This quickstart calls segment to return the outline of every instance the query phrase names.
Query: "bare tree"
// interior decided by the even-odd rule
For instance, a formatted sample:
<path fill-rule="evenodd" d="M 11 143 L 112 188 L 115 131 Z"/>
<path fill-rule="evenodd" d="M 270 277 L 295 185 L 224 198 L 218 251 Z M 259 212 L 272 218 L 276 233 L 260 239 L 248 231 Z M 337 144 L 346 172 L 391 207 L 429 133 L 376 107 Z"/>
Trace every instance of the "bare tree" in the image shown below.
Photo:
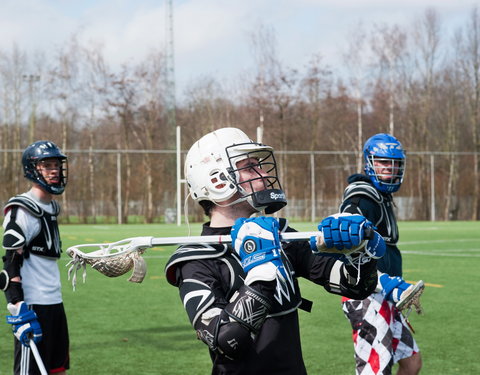
<path fill-rule="evenodd" d="M 26 87 L 24 83 L 24 76 L 26 71 L 28 71 L 28 61 L 26 53 L 14 44 L 11 51 L 7 53 L 0 51 L 0 75 L 2 95 L 2 115 L 4 127 L 1 142 L 2 149 L 21 149 L 27 144 L 22 144 L 22 124 L 24 123 L 26 110 Z M 2 189 L 6 190 L 6 195 L 12 195 L 17 188 L 21 177 L 19 159 L 17 155 L 3 153 L 3 165 L 2 172 L 6 173 Z M 18 167 L 12 169 L 11 166 Z"/>
<path fill-rule="evenodd" d="M 397 87 L 400 83 L 401 70 L 403 69 L 406 51 L 406 34 L 397 24 L 391 27 L 385 25 L 381 26 L 376 26 L 373 31 L 371 37 L 371 49 L 376 56 L 380 75 L 382 81 L 386 81 L 388 89 L 388 105 L 389 111 L 388 132 L 394 136 L 395 130 L 395 106 Z"/>
<path fill-rule="evenodd" d="M 466 126 L 468 130 L 464 145 L 470 144 L 475 153 L 473 157 L 472 178 L 472 199 L 470 220 L 478 220 L 480 213 L 479 200 L 480 188 L 479 184 L 480 170 L 480 161 L 478 155 L 480 151 L 480 16 L 477 7 L 474 7 L 470 14 L 470 19 L 464 29 L 461 29 L 456 33 L 454 41 L 455 49 L 455 57 L 454 61 L 460 72 L 458 85 L 460 85 L 464 96 L 464 100 L 466 104 L 465 109 L 467 116 Z"/>
<path fill-rule="evenodd" d="M 93 149 L 98 148 L 99 142 L 105 141 L 95 136 L 95 129 L 101 122 L 102 117 L 105 115 L 104 108 L 109 94 L 110 80 L 111 75 L 103 57 L 101 46 L 94 46 L 91 48 L 82 48 L 82 68 L 84 71 L 85 83 L 85 100 L 87 109 L 85 115 L 85 122 L 84 127 L 86 131 L 86 137 L 87 143 L 82 146 L 88 149 L 88 172 L 89 189 L 88 191 L 90 211 L 94 224 L 97 220 L 98 210 L 97 198 L 104 196 L 104 189 L 98 189 L 96 175 L 98 175 L 96 158 L 93 153 Z M 113 174 L 110 179 L 115 180 Z"/>
<path fill-rule="evenodd" d="M 257 31 L 251 35 L 251 41 L 253 48 L 254 58 L 257 62 L 257 66 L 259 70 L 251 86 L 250 95 L 253 101 L 258 107 L 261 128 L 264 134 L 264 122 L 275 128 L 276 132 L 268 131 L 269 141 L 270 144 L 275 144 L 282 149 L 287 150 L 293 145 L 291 135 L 293 106 L 296 99 L 295 91 L 297 90 L 298 78 L 298 71 L 284 68 L 279 59 L 276 51 L 277 45 L 275 33 L 273 29 L 262 26 Z M 288 171 L 288 165 L 285 160 L 285 156 L 281 154 L 280 161 L 280 171 L 281 175 L 287 175 Z M 284 183 L 284 188 L 288 190 L 288 181 Z"/>
<path fill-rule="evenodd" d="M 369 49 L 367 47 L 367 35 L 362 24 L 360 24 L 350 31 L 347 43 L 347 50 L 343 56 L 343 60 L 350 74 L 350 80 L 354 97 L 356 102 L 357 114 L 357 137 L 356 148 L 359 156 L 361 156 L 364 142 L 362 116 L 363 118 L 363 109 L 365 101 L 364 97 L 366 93 L 366 88 L 368 84 L 366 77 L 367 77 L 370 63 Z M 357 170 L 361 170 L 362 166 L 362 158 L 358 156 Z"/>

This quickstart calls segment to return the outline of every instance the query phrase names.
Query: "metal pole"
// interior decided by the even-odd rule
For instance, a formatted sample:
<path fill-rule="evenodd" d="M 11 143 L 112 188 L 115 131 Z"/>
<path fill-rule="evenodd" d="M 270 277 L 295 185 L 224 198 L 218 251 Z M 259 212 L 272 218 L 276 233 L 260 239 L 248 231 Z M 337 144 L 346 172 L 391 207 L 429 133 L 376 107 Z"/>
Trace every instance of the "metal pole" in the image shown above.
<path fill-rule="evenodd" d="M 262 143 L 263 141 L 263 126 L 259 126 L 258 128 L 257 126 L 257 141 L 258 143 Z"/>
<path fill-rule="evenodd" d="M 436 217 L 435 206 L 435 182 L 434 163 L 434 156 L 432 153 L 430 156 L 431 176 L 431 221 L 435 221 Z"/>
<path fill-rule="evenodd" d="M 121 177 L 121 154 L 117 152 L 117 218 L 118 224 L 122 224 L 122 200 L 121 196 L 122 192 Z"/>
<path fill-rule="evenodd" d="M 181 226 L 181 182 L 182 184 L 181 175 L 181 141 L 180 143 L 181 135 L 181 130 L 180 126 L 176 126 L 176 169 L 177 185 L 176 189 L 177 197 L 177 226 Z"/>
<path fill-rule="evenodd" d="M 315 185 L 315 163 L 314 156 L 312 153 L 310 156 L 311 177 L 311 221 L 315 223 L 316 217 L 316 197 L 315 190 L 316 192 Z"/>

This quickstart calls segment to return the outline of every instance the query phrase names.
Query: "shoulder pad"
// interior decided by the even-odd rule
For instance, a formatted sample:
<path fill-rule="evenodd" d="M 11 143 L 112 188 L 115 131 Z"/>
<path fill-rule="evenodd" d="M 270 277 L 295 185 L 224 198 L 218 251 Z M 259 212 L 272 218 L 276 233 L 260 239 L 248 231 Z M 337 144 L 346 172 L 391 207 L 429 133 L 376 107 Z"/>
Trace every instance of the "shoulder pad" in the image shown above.
<path fill-rule="evenodd" d="M 25 209 L 34 216 L 39 217 L 43 216 L 43 208 L 39 207 L 37 203 L 30 198 L 26 196 L 22 195 L 17 195 L 8 201 L 4 208 L 4 214 L 6 214 L 12 206 L 19 206 Z"/>
<path fill-rule="evenodd" d="M 53 211 L 53 215 L 56 216 L 58 216 L 60 214 L 60 210 L 61 210 L 60 206 L 58 202 L 54 200 L 52 200 Z"/>
<path fill-rule="evenodd" d="M 215 299 L 214 293 L 208 285 L 198 280 L 185 279 L 180 290 L 180 296 L 189 317 L 192 326 L 194 326 L 203 313 L 214 303 Z"/>
<path fill-rule="evenodd" d="M 354 196 L 358 195 L 362 195 L 367 197 L 373 200 L 378 203 L 383 203 L 383 197 L 376 188 L 369 183 L 361 181 L 357 181 L 348 185 L 344 192 L 343 197 L 343 201 L 344 201 Z"/>
<path fill-rule="evenodd" d="M 179 264 L 187 261 L 218 258 L 222 256 L 227 252 L 228 246 L 226 245 L 212 246 L 204 244 L 200 244 L 196 245 L 188 245 L 180 246 L 173 254 L 168 261 L 165 267 L 165 272 L 167 280 L 171 285 L 176 285 L 176 270 Z"/>

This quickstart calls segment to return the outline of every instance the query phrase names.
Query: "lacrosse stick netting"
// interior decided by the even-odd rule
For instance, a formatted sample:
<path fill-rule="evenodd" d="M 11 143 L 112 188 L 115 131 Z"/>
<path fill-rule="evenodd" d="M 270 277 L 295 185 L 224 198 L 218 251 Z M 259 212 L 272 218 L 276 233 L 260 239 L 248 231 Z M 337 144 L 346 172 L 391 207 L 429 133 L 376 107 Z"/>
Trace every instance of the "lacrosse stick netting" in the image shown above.
<path fill-rule="evenodd" d="M 123 275 L 133 269 L 133 272 L 128 281 L 138 283 L 142 282 L 146 273 L 146 263 L 142 256 L 146 249 L 152 247 L 152 237 L 134 237 L 112 243 L 98 244 L 86 244 L 73 246 L 67 249 L 67 254 L 73 259 L 65 266 L 69 267 L 68 272 L 68 281 L 71 278 L 73 288 L 75 291 L 77 278 L 77 273 L 80 269 L 84 269 L 82 276 L 84 284 L 86 279 L 86 264 L 108 277 L 117 277 Z"/>

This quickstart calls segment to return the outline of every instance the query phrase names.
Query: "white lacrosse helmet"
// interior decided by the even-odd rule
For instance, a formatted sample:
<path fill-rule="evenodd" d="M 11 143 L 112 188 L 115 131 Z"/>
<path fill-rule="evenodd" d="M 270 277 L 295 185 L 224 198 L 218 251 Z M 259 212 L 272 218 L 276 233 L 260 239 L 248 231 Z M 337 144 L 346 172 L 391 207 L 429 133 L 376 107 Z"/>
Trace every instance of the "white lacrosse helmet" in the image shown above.
<path fill-rule="evenodd" d="M 247 201 L 258 212 L 265 210 L 266 213 L 274 213 L 286 205 L 286 198 L 278 179 L 275 159 L 273 153 L 273 148 L 253 141 L 240 129 L 227 127 L 219 129 L 207 134 L 193 144 L 186 156 L 184 173 L 193 199 L 197 202 L 210 201 L 216 204 L 221 204 L 239 193 L 239 198 L 229 205 L 235 204 L 241 201 Z M 253 179 L 239 183 L 239 170 L 236 165 L 240 161 L 248 158 L 254 158 L 258 160 L 257 166 L 263 170 L 266 176 L 259 176 Z M 264 189 L 260 191 L 246 191 L 243 186 L 259 179 L 264 183 Z"/>

